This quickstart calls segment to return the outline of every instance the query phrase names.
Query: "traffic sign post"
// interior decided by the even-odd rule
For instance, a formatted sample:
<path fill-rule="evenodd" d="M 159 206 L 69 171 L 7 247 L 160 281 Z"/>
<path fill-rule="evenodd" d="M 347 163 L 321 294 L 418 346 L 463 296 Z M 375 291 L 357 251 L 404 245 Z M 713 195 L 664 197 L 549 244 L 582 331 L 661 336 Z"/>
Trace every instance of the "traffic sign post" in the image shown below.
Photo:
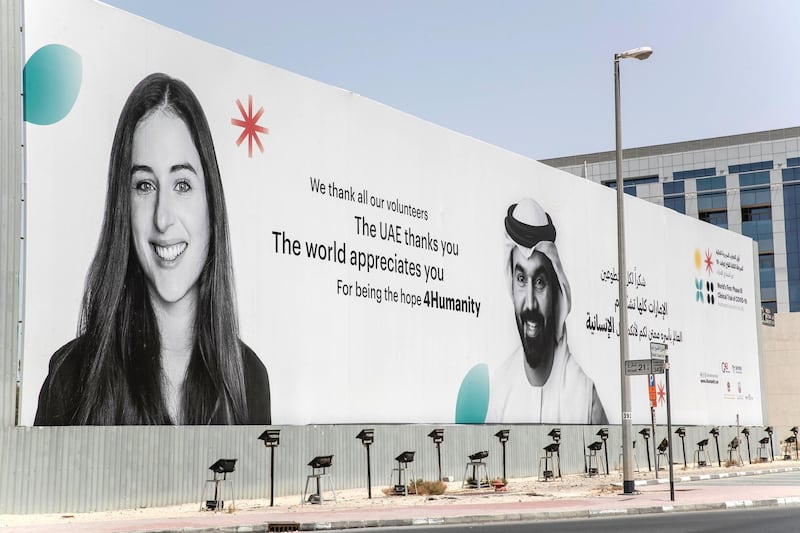
<path fill-rule="evenodd" d="M 668 434 L 670 437 L 668 440 L 669 468 L 670 480 L 670 500 L 675 501 L 674 488 L 673 457 L 673 449 L 671 435 L 672 435 L 671 414 L 669 370 L 669 361 L 668 356 L 665 351 L 665 382 L 666 390 Z"/>
<path fill-rule="evenodd" d="M 671 411 L 670 394 L 669 377 L 668 346 L 664 343 L 650 342 L 650 352 L 652 369 L 652 373 L 665 373 L 665 381 L 667 409 L 668 459 L 669 463 L 670 491 L 670 500 L 674 502 L 674 481 L 672 435 L 671 422 Z M 651 410 L 654 414 L 655 404 L 653 400 L 653 390 L 651 389 Z M 651 387 L 655 381 L 651 378 Z M 656 439 L 654 438 L 654 445 Z"/>

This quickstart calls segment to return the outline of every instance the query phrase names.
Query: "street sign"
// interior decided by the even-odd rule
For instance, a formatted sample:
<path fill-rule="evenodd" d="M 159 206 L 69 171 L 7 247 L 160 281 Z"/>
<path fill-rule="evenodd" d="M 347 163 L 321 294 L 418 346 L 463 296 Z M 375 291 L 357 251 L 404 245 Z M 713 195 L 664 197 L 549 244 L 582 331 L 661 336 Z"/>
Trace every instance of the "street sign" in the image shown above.
<path fill-rule="evenodd" d="M 667 353 L 667 345 L 663 343 L 651 342 L 650 345 L 650 354 L 652 359 L 657 360 L 664 360 Z"/>
<path fill-rule="evenodd" d="M 632 375 L 637 375 L 660 374 L 664 373 L 664 362 L 659 360 L 643 359 L 638 360 L 629 360 L 625 361 L 625 375 L 629 376 Z"/>
<path fill-rule="evenodd" d="M 651 407 L 653 408 L 657 407 L 657 399 L 655 379 L 654 375 L 650 373 L 648 383 L 648 388 L 650 403 Z"/>
<path fill-rule="evenodd" d="M 632 375 L 644 375 L 651 374 L 651 359 L 642 359 L 638 360 L 625 360 L 625 374 L 629 376 Z"/>

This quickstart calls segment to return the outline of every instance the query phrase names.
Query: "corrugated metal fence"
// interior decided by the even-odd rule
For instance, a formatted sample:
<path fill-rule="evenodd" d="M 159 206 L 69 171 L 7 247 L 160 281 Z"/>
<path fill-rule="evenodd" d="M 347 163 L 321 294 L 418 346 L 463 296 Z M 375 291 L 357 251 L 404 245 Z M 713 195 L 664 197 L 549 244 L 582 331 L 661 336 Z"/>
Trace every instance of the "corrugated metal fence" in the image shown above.
<path fill-rule="evenodd" d="M 9 428 L 0 430 L 0 513 L 84 512 L 97 510 L 159 506 L 202 501 L 203 482 L 210 474 L 208 467 L 219 458 L 238 458 L 233 478 L 237 499 L 269 498 L 269 451 L 258 438 L 265 427 L 239 427 L 113 427 Z M 506 471 L 509 478 L 538 476 L 542 448 L 553 441 L 546 435 L 553 426 L 469 426 L 375 425 L 375 442 L 370 448 L 373 491 L 392 485 L 389 476 L 396 456 L 407 450 L 417 452 L 412 466 L 415 478 L 438 479 L 436 447 L 427 435 L 435 426 L 445 428 L 441 450 L 443 475 L 462 480 L 469 454 L 487 449 L 489 477 L 502 476 L 502 448 L 494 433 L 503 428 L 511 429 L 506 451 Z M 316 455 L 334 455 L 332 473 L 336 488 L 366 487 L 366 453 L 356 434 L 365 426 L 281 426 L 281 442 L 275 453 L 275 495 L 300 494 L 310 469 L 306 464 Z M 562 426 L 561 467 L 563 474 L 584 472 L 584 447 L 597 439 L 599 426 Z M 612 480 L 620 480 L 620 426 L 611 426 L 607 446 Z M 686 444 L 689 463 L 699 440 L 710 438 L 709 455 L 712 462 L 717 463 L 715 444 L 706 427 L 688 427 Z M 723 464 L 727 458 L 727 444 L 738 434 L 735 427 L 722 427 L 719 439 Z M 647 470 L 647 458 L 642 437 L 637 432 L 636 461 L 641 469 Z M 762 428 L 752 428 L 752 455 L 756 456 L 757 440 L 764 436 Z M 679 466 L 683 461 L 680 439 L 674 437 L 674 459 Z M 666 436 L 666 427 L 657 428 L 657 442 Z M 775 455 L 780 456 L 778 440 L 775 434 Z M 742 458 L 749 460 L 743 443 Z"/>

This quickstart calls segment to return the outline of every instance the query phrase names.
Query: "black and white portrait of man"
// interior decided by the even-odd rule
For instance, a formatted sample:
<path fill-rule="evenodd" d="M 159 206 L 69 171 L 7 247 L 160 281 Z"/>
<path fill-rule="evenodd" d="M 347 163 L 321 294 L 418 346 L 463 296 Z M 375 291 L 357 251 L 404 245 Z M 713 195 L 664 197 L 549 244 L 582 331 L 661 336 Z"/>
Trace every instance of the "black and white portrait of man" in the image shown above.
<path fill-rule="evenodd" d="M 494 372 L 491 379 L 489 405 L 486 422 L 502 423 L 552 423 L 607 424 L 608 420 L 594 384 L 571 354 L 567 340 L 566 320 L 571 308 L 571 290 L 556 248 L 556 229 L 549 214 L 534 200 L 526 199 L 509 206 L 505 220 L 506 239 L 505 254 L 507 283 L 511 296 L 520 345 Z"/>

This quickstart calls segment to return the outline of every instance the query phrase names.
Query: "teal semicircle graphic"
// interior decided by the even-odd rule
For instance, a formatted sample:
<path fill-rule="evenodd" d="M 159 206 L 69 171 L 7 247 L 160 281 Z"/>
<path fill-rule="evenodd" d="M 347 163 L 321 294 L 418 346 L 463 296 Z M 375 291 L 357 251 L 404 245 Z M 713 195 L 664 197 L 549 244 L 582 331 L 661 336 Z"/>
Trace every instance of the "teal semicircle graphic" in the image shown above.
<path fill-rule="evenodd" d="M 49 125 L 60 121 L 71 111 L 80 90 L 82 75 L 82 61 L 79 54 L 67 46 L 56 44 L 51 44 L 38 49 L 27 61 L 23 71 L 24 111 L 24 118 L 27 122 L 39 125 Z"/>
<path fill-rule="evenodd" d="M 455 418 L 455 423 L 472 424 L 479 424 L 485 421 L 488 409 L 490 385 L 489 384 L 489 373 L 487 364 L 478 364 L 471 368 L 462 381 L 457 398 Z"/>

